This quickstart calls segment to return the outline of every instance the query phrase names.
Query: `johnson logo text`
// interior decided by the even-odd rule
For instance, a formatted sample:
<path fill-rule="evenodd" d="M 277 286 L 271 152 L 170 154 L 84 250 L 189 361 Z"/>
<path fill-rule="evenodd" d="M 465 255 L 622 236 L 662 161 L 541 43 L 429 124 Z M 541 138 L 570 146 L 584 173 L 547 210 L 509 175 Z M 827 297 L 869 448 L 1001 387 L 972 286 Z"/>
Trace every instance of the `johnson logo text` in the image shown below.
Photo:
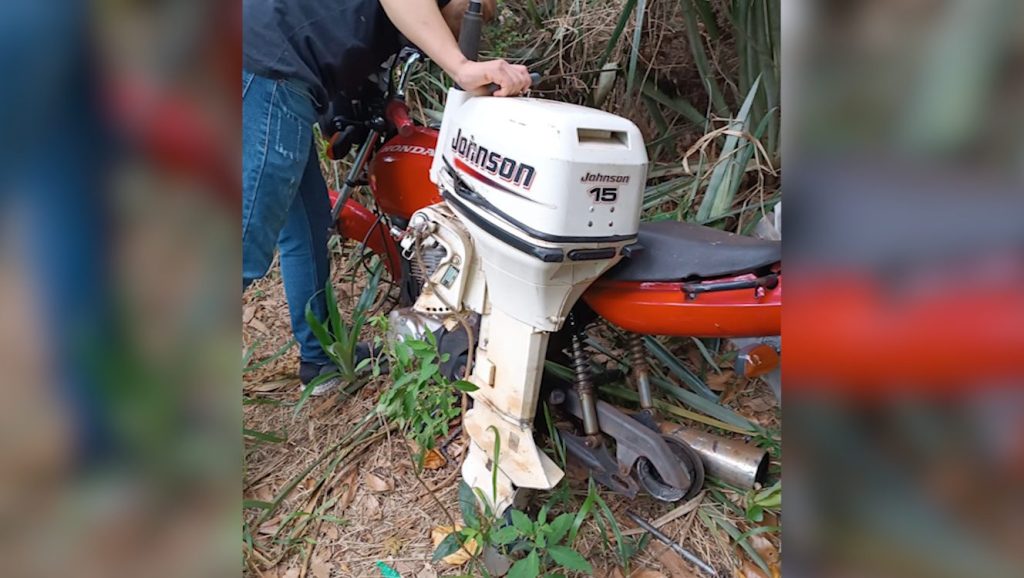
<path fill-rule="evenodd" d="M 451 143 L 452 150 L 469 164 L 481 170 L 529 191 L 533 183 L 535 174 L 535 167 L 519 162 L 502 154 L 478 145 L 474 141 L 463 136 L 460 128 Z"/>

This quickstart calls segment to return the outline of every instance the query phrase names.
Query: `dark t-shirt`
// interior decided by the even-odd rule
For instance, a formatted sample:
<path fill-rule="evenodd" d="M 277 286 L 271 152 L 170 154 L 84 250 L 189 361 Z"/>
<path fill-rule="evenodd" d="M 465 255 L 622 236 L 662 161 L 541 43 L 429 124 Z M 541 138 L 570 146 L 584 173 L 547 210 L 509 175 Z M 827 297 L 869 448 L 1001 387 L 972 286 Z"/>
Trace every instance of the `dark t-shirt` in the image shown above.
<path fill-rule="evenodd" d="M 353 91 L 383 62 L 400 48 L 400 35 L 383 10 L 378 0 L 243 0 L 243 67 L 250 72 L 275 79 L 299 80 L 312 88 L 316 108 L 322 111 L 333 95 Z"/>

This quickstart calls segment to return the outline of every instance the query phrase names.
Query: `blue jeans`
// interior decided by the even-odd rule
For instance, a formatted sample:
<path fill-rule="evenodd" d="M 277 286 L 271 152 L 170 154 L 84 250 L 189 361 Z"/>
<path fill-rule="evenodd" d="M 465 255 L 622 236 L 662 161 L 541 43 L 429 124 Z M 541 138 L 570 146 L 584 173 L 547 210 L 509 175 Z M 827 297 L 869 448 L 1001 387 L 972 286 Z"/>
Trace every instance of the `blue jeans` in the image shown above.
<path fill-rule="evenodd" d="M 327 245 L 331 223 L 329 199 L 325 182 L 321 173 L 312 131 L 316 116 L 310 92 L 298 83 L 284 80 L 273 80 L 242 71 L 242 145 L 243 204 L 242 209 L 242 259 L 243 293 L 251 282 L 266 275 L 272 261 L 276 245 L 280 250 L 280 262 L 293 330 L 303 362 L 327 363 L 328 359 L 305 318 L 305 310 L 308 302 L 318 319 L 326 319 L 326 304 L 323 291 L 329 278 L 329 265 Z"/>

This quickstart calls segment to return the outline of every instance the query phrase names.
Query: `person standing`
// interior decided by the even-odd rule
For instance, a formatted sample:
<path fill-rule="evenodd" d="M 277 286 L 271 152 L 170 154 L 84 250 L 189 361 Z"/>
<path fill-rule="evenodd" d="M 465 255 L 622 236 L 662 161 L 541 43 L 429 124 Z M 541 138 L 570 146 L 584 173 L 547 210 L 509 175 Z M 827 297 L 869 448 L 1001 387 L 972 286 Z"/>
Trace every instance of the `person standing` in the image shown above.
<path fill-rule="evenodd" d="M 469 91 L 492 83 L 501 86 L 494 96 L 516 95 L 531 85 L 527 68 L 500 60 L 477 62 L 464 58 L 455 39 L 468 0 L 243 0 L 242 142 L 243 146 L 242 172 L 243 182 L 242 229 L 243 291 L 267 273 L 277 247 L 294 336 L 300 349 L 300 379 L 305 386 L 322 374 L 336 372 L 304 317 L 307 304 L 319 319 L 327 317 L 323 290 L 329 278 L 328 239 L 331 224 L 329 200 L 313 137 L 313 125 L 335 95 L 355 90 L 369 74 L 400 49 L 400 33 L 424 52 L 463 88 Z M 340 385 L 339 377 L 319 383 L 312 395 L 323 395 Z M 484 0 L 485 15 L 494 12 L 495 0 Z"/>

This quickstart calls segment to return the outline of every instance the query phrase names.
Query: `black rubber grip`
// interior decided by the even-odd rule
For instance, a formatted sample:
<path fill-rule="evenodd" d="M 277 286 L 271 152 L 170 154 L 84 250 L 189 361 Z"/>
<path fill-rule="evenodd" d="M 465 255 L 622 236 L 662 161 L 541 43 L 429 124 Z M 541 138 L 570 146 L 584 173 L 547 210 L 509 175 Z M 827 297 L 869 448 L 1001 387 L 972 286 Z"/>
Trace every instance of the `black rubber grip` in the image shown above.
<path fill-rule="evenodd" d="M 485 87 L 487 95 L 492 95 L 501 88 L 498 84 L 490 83 Z M 533 72 L 535 73 L 530 73 L 531 82 L 530 86 L 536 86 L 540 82 L 541 76 L 539 73 Z"/>

